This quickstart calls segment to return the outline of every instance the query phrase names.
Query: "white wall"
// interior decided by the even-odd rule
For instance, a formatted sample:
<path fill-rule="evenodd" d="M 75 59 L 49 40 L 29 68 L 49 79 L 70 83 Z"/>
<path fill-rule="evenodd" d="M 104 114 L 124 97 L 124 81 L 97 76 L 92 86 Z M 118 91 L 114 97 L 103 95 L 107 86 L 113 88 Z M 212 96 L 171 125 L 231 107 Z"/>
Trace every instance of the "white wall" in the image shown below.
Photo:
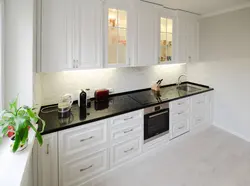
<path fill-rule="evenodd" d="M 213 17 L 202 19 L 200 22 L 200 54 L 201 62 L 188 64 L 187 67 L 188 80 L 210 85 L 215 88 L 215 109 L 214 107 L 215 124 L 220 127 L 245 139 L 250 141 L 250 112 L 249 108 L 250 102 L 250 84 L 249 86 L 250 74 L 250 8 L 245 9 Z"/>
<path fill-rule="evenodd" d="M 176 83 L 178 78 L 182 74 L 186 74 L 186 67 L 185 63 L 180 65 L 163 65 L 151 67 L 124 68 L 114 69 L 110 69 L 88 70 L 69 72 L 51 73 L 47 74 L 43 73 L 38 74 L 36 79 L 37 85 L 40 83 L 41 87 L 37 86 L 36 88 L 37 102 L 43 105 L 47 105 L 57 103 L 60 97 L 61 96 L 66 93 L 72 93 L 77 95 L 78 90 L 82 89 L 89 88 L 93 90 L 97 88 L 114 88 L 116 93 L 121 92 L 135 90 L 139 89 L 148 88 L 159 79 L 163 78 L 164 80 L 162 84 L 167 84 Z"/>
<path fill-rule="evenodd" d="M 19 94 L 19 103 L 31 106 L 33 103 L 33 47 L 34 37 L 33 32 L 34 16 L 34 0 L 7 0 L 5 10 L 6 15 L 5 38 L 5 101 L 5 106 Z"/>

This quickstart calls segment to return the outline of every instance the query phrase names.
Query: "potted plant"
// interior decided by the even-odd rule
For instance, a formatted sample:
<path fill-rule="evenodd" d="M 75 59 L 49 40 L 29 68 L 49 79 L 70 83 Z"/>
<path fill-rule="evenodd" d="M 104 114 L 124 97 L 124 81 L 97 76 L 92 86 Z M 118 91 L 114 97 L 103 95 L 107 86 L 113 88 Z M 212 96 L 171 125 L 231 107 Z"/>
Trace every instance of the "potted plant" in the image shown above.
<path fill-rule="evenodd" d="M 13 142 L 11 146 L 13 152 L 20 151 L 27 147 L 28 142 L 28 138 L 29 130 L 31 129 L 36 133 L 36 137 L 39 144 L 42 145 L 43 143 L 43 139 L 41 135 L 41 132 L 43 132 L 45 126 L 45 122 L 40 118 L 34 110 L 34 108 L 31 108 L 27 106 L 22 106 L 18 108 L 17 107 L 17 103 L 18 99 L 17 97 L 14 101 L 9 104 L 9 109 L 7 110 L 2 111 L 0 121 L 0 126 L 2 129 L 2 135 L 0 135 L 0 139 L 1 141 L 3 136 L 8 136 L 12 141 Z M 36 128 L 36 124 L 40 119 L 42 126 L 42 130 L 40 133 Z"/>

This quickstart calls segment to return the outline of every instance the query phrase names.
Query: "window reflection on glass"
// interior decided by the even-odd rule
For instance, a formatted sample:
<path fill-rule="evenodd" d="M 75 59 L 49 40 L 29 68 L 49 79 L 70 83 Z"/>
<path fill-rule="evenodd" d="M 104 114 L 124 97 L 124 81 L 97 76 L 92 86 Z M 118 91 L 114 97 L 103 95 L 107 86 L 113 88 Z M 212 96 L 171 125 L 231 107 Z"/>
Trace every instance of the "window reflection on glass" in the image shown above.
<path fill-rule="evenodd" d="M 109 9 L 108 12 L 108 26 L 109 24 L 108 33 L 108 63 L 111 64 L 118 64 L 116 63 L 125 64 L 126 62 L 127 42 L 127 12 L 122 10 L 114 9 Z"/>
<path fill-rule="evenodd" d="M 160 62 L 172 61 L 172 42 L 173 24 L 173 19 L 161 18 L 161 25 L 160 42 Z"/>

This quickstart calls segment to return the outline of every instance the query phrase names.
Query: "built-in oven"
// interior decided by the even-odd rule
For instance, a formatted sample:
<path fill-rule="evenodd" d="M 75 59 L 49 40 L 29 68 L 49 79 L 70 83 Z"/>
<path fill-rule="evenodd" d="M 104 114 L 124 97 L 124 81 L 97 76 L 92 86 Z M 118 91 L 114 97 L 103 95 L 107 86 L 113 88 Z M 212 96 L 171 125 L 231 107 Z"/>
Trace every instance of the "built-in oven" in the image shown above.
<path fill-rule="evenodd" d="M 165 104 L 160 104 L 156 106 L 151 107 L 144 109 L 144 143 L 146 143 L 164 135 L 168 133 L 169 133 L 169 104 L 167 103 L 163 103 Z"/>

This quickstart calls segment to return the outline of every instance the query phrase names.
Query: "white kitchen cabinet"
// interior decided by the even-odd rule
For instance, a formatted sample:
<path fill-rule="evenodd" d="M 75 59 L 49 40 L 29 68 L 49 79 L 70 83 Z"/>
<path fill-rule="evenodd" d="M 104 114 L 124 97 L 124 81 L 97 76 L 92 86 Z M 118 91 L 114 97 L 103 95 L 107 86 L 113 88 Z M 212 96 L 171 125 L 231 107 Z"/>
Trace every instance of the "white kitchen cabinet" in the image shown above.
<path fill-rule="evenodd" d="M 73 56 L 71 68 L 83 69 L 94 68 L 98 68 L 102 67 L 102 49 L 103 51 L 102 42 L 102 19 L 103 5 L 102 1 L 98 0 L 73 0 L 74 4 L 73 14 L 73 23 L 74 21 L 73 30 Z"/>
<path fill-rule="evenodd" d="M 41 23 L 41 36 L 40 40 L 41 48 L 39 70 L 41 72 L 53 72 L 76 69 L 98 68 L 102 67 L 102 15 L 103 5 L 102 1 L 98 0 L 41 0 L 41 13 L 40 17 Z"/>
<path fill-rule="evenodd" d="M 109 169 L 109 149 L 108 151 L 109 144 L 107 126 L 107 120 L 102 120 L 66 130 L 60 131 L 58 136 L 59 142 L 59 185 L 64 186 L 76 186 L 80 185 L 95 176 Z"/>
<path fill-rule="evenodd" d="M 103 21 L 104 25 L 104 55 L 105 67 L 122 67 L 131 66 L 134 60 L 133 53 L 134 45 L 135 21 L 136 23 L 134 7 L 135 2 L 132 0 L 123 1 L 125 0 L 104 0 L 104 17 Z"/>
<path fill-rule="evenodd" d="M 72 39 L 70 34 L 71 30 L 69 28 L 73 29 L 72 26 L 72 21 L 70 17 L 71 10 L 73 5 L 71 0 L 39 0 L 38 7 L 38 13 L 40 13 L 38 16 L 39 20 L 37 21 L 41 23 L 41 27 L 38 27 L 38 43 L 38 56 L 40 56 L 38 60 L 37 69 L 40 72 L 51 72 L 62 71 L 66 69 L 70 68 L 70 64 L 72 60 Z"/>
<path fill-rule="evenodd" d="M 171 102 L 170 103 L 170 138 L 172 139 L 177 137 L 189 131 L 190 129 L 190 98 L 186 98 Z"/>
<path fill-rule="evenodd" d="M 109 170 L 108 151 L 107 149 L 101 150 L 93 153 L 86 156 L 84 154 L 75 159 L 71 159 L 70 161 L 66 162 L 61 165 L 60 174 L 60 186 L 79 186 L 83 184 L 90 179 L 105 171 Z"/>
<path fill-rule="evenodd" d="M 59 186 L 58 181 L 58 157 L 57 138 L 57 133 L 51 133 L 53 134 L 44 135 L 43 138 L 44 142 L 42 146 L 43 147 L 38 147 L 38 186 Z"/>
<path fill-rule="evenodd" d="M 210 124 L 212 122 L 211 115 L 211 101 L 210 92 L 206 93 L 205 93 L 193 96 L 191 99 L 191 122 L 190 129 L 196 128 L 198 126 L 206 124 Z"/>
<path fill-rule="evenodd" d="M 176 54 L 177 56 L 176 58 L 178 63 L 180 63 L 193 62 L 198 60 L 198 52 L 199 54 L 198 45 L 198 38 L 199 34 L 198 23 L 198 19 L 199 17 L 190 13 L 186 13 L 184 12 L 178 11 L 177 16 L 177 43 L 177 50 Z"/>
<path fill-rule="evenodd" d="M 145 2 L 140 1 L 138 7 L 138 53 L 136 66 L 148 66 L 155 65 L 159 63 L 159 55 L 158 50 L 159 40 L 157 39 L 161 39 L 158 37 L 159 31 L 159 24 L 160 20 L 158 20 L 158 12 L 162 7 L 160 6 Z"/>

